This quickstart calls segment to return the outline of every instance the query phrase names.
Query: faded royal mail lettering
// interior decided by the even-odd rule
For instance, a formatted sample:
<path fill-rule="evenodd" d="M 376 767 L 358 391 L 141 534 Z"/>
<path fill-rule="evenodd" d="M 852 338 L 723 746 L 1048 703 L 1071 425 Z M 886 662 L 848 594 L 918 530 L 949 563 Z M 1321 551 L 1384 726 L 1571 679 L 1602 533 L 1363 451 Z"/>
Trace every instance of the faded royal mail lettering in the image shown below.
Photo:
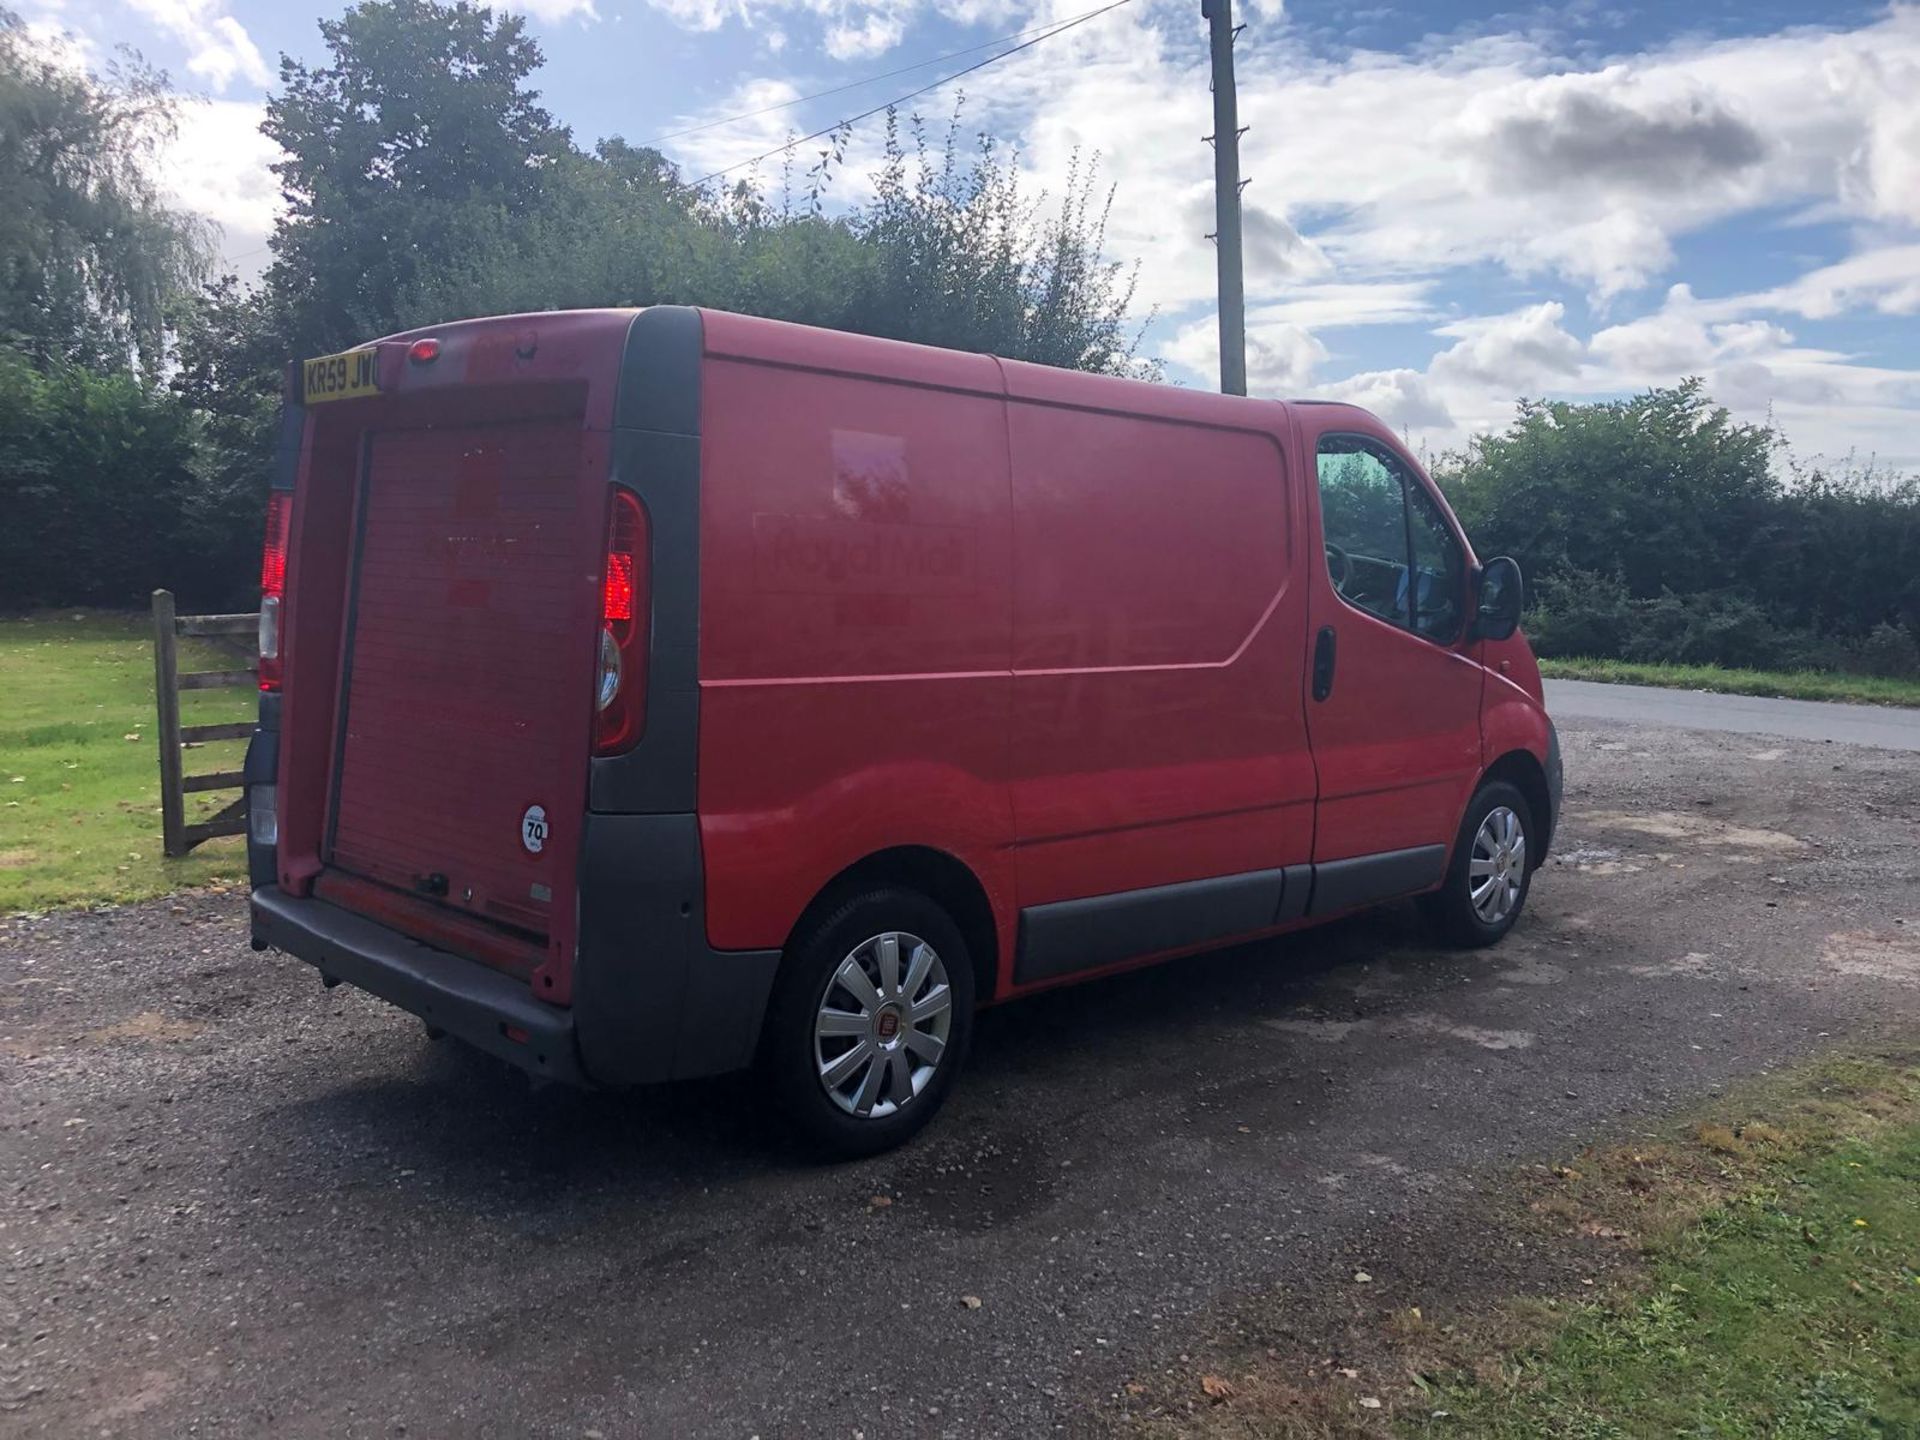
<path fill-rule="evenodd" d="M 963 527 L 911 524 L 879 524 L 845 520 L 763 514 L 754 517 L 755 580 L 759 591 L 822 594 L 963 594 L 972 592 L 976 582 L 975 532 Z"/>

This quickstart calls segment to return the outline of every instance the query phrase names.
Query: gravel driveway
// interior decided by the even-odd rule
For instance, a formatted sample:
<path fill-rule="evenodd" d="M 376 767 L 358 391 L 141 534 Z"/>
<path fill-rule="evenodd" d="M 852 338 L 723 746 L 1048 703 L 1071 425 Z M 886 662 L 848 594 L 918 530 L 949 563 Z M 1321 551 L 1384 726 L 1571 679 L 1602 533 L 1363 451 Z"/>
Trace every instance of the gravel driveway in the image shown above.
<path fill-rule="evenodd" d="M 989 1013 L 962 1093 L 919 1144 L 871 1162 L 815 1169 L 787 1150 L 735 1081 L 612 1097 L 541 1091 L 348 988 L 325 992 L 307 965 L 247 950 L 241 895 L 205 895 L 103 912 L 0 921 L 0 1435 L 978 1436 L 1100 1431 L 1119 1413 L 1121 1385 L 1250 1293 L 1314 1295 L 1361 1262 L 1388 1288 L 1399 1266 L 1446 1267 L 1445 1225 L 1493 1174 L 1864 1030 L 1920 1020 L 1920 768 L 1911 754 L 1581 720 L 1564 724 L 1570 795 L 1555 862 L 1537 880 L 1529 916 L 1498 951 L 1468 957 L 1428 948 L 1405 907 L 1290 940 L 1183 962 Z"/>

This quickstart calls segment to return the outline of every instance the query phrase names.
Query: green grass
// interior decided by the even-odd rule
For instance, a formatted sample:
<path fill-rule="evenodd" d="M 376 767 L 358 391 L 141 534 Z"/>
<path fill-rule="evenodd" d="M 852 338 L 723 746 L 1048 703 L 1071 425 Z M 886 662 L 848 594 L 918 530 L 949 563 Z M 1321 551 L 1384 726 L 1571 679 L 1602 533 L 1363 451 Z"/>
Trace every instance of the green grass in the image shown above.
<path fill-rule="evenodd" d="M 1644 1436 L 1709 1436 L 1719 1440 L 1859 1440 L 1920 1435 L 1920 1070 L 1898 1063 L 1833 1061 L 1764 1111 L 1771 1120 L 1698 1125 L 1689 1140 L 1654 1157 L 1619 1150 L 1586 1157 L 1567 1171 L 1583 1189 L 1567 1213 L 1599 1214 L 1644 1239 L 1646 1266 L 1636 1283 L 1573 1310 L 1543 1342 L 1513 1355 L 1497 1374 L 1437 1387 L 1420 1419 L 1402 1418 L 1403 1434 L 1437 1434 L 1430 1409 L 1448 1410 L 1443 1433 L 1494 1440 L 1550 1435 L 1575 1440 L 1623 1440 Z"/>
<path fill-rule="evenodd" d="M 146 616 L 57 612 L 28 618 L 0 620 L 0 914 L 72 904 L 142 898 L 245 874 L 244 846 L 238 836 L 209 841 L 180 861 L 162 857 L 150 620 Z M 254 691 L 242 688 L 187 692 L 182 695 L 182 724 L 243 720 L 255 713 Z M 237 768 L 246 742 L 214 742 L 186 750 L 187 773 Z M 232 669 L 233 659 L 210 646 L 182 641 L 181 669 Z M 210 814 L 231 799 L 233 791 L 187 795 L 188 821 Z"/>
<path fill-rule="evenodd" d="M 1523 1166 L 1488 1196 L 1484 1223 L 1467 1223 L 1458 1239 L 1461 1285 L 1453 1294 L 1439 1272 L 1385 1308 L 1357 1291 L 1327 1296 L 1303 1316 L 1293 1295 L 1235 1310 L 1229 1334 L 1188 1339 L 1178 1365 L 1129 1381 L 1131 1421 L 1121 1432 L 1145 1440 L 1871 1440 L 1920 1439 L 1920 1049 L 1896 1042 L 1869 1053 L 1835 1054 L 1747 1082 L 1685 1117 L 1635 1126 L 1635 1138 L 1590 1146 L 1565 1164 Z"/>
<path fill-rule="evenodd" d="M 1685 665 L 1574 658 L 1541 659 L 1542 675 L 1552 678 L 1691 689 L 1747 695 L 1884 705 L 1920 707 L 1920 681 L 1810 670 L 1787 672 L 1735 669 L 1706 665 Z"/>

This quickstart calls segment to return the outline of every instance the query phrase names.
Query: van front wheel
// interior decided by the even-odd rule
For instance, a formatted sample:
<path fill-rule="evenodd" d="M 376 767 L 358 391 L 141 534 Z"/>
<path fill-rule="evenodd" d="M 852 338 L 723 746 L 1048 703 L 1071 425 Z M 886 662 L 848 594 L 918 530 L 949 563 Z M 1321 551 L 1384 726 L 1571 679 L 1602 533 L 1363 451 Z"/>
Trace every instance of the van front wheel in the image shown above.
<path fill-rule="evenodd" d="M 1534 867 L 1531 851 L 1532 813 L 1525 796 L 1514 786 L 1500 780 L 1484 784 L 1475 794 L 1464 815 L 1442 888 L 1421 900 L 1429 920 L 1444 940 L 1469 949 L 1498 942 L 1516 923 L 1527 899 Z"/>
<path fill-rule="evenodd" d="M 915 891 L 886 886 L 854 894 L 807 928 L 788 951 L 771 998 L 762 1042 L 761 1070 L 774 1098 L 814 1147 L 844 1158 L 877 1153 L 904 1142 L 933 1118 L 956 1079 L 970 1041 L 973 1017 L 973 977 L 970 957 L 958 928 L 938 905 Z"/>

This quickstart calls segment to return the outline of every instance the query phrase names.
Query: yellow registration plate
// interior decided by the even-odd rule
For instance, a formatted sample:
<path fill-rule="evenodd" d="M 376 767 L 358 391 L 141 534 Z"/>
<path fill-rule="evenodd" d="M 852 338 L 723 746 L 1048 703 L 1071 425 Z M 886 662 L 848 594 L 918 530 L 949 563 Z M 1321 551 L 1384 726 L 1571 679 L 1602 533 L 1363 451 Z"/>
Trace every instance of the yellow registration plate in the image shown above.
<path fill-rule="evenodd" d="M 369 347 L 308 360 L 303 363 L 304 403 L 310 405 L 321 402 L 354 398 L 378 394 L 378 356 L 375 348 Z"/>

